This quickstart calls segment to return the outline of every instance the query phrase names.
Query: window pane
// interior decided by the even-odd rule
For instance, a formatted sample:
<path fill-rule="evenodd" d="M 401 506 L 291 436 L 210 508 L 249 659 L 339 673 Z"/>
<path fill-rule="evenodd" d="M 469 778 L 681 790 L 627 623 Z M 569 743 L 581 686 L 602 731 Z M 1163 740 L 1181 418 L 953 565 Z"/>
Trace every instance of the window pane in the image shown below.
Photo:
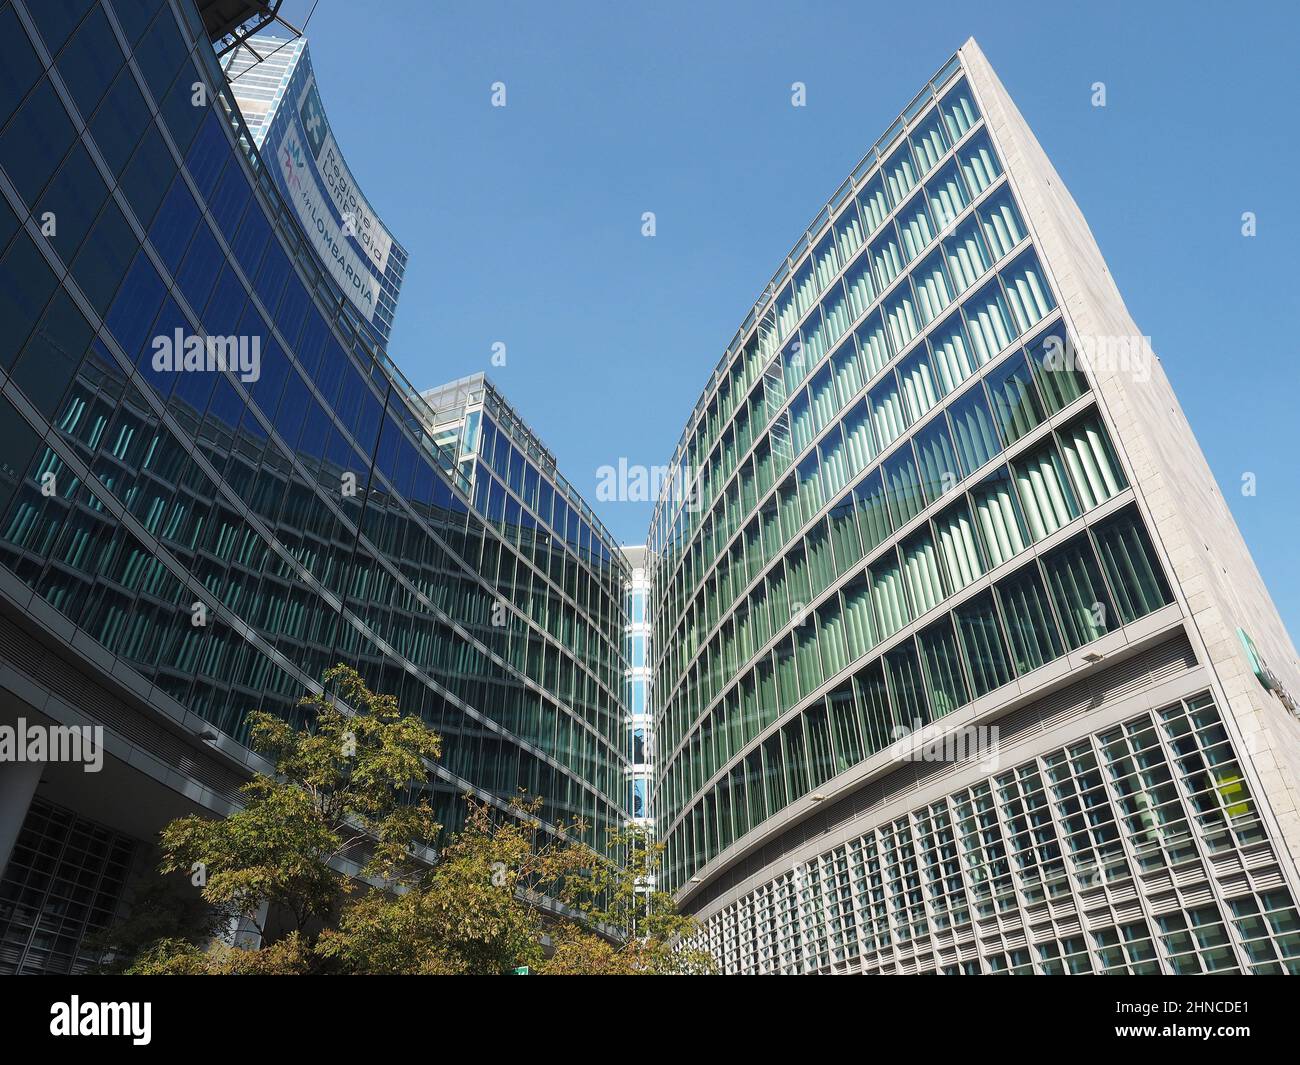
<path fill-rule="evenodd" d="M 933 364 L 944 392 L 951 392 L 974 372 L 977 363 L 960 314 L 954 313 L 931 333 L 929 340 Z"/>
<path fill-rule="evenodd" d="M 852 337 L 845 341 L 832 356 L 830 363 L 838 405 L 842 408 L 859 392 L 865 383 L 858 355 L 856 343 Z"/>
<path fill-rule="evenodd" d="M 821 241 L 813 253 L 814 270 L 818 289 L 825 290 L 833 277 L 838 271 L 840 265 L 837 256 L 836 249 L 832 234 L 828 233 Z"/>
<path fill-rule="evenodd" d="M 905 541 L 901 548 L 906 581 L 915 613 L 919 617 L 939 604 L 946 596 L 937 553 L 928 527 L 924 527 Z"/>
<path fill-rule="evenodd" d="M 924 663 L 931 703 L 935 719 L 942 717 L 968 702 L 970 698 L 950 618 L 946 616 L 920 633 L 918 641 Z"/>
<path fill-rule="evenodd" d="M 0 262 L 0 362 L 7 367 L 21 349 L 57 284 L 57 278 L 36 246 L 25 233 L 19 233 Z"/>
<path fill-rule="evenodd" d="M 24 31 L 12 7 L 6 4 L 0 11 L 0 129 L 6 123 L 13 111 L 42 73 L 43 68 Z"/>
<path fill-rule="evenodd" d="M 1031 250 L 1020 255 L 1015 262 L 1000 273 L 1018 330 L 1022 334 L 1042 320 L 1056 305 L 1046 277 L 1035 253 Z"/>
<path fill-rule="evenodd" d="M 949 144 L 945 136 L 942 117 L 939 108 L 935 106 L 909 137 L 919 169 L 923 173 L 931 169 L 948 149 Z"/>
<path fill-rule="evenodd" d="M 33 205 L 76 136 L 75 129 L 47 76 L 33 90 L 0 135 L 0 163 L 28 205 Z"/>
<path fill-rule="evenodd" d="M 882 314 L 877 310 L 865 320 L 855 331 L 854 335 L 858 345 L 862 366 L 864 381 L 868 381 L 881 371 L 891 356 Z"/>
<path fill-rule="evenodd" d="M 863 656 L 875 646 L 874 627 L 871 611 L 869 584 L 866 574 L 862 573 L 851 580 L 842 591 L 844 608 L 843 613 L 850 660 L 854 660 Z"/>
<path fill-rule="evenodd" d="M 915 437 L 915 446 L 920 470 L 922 487 L 927 501 L 933 503 L 954 487 L 961 476 L 946 420 L 941 414 Z"/>
<path fill-rule="evenodd" d="M 912 262 L 936 235 L 931 221 L 924 193 L 919 193 L 896 214 L 896 222 L 906 262 Z"/>
<path fill-rule="evenodd" d="M 1012 355 L 985 379 L 992 408 L 1005 446 L 1009 446 L 1041 423 L 1044 417 L 1042 406 L 1036 392 L 1028 366 L 1022 354 L 1018 352 Z"/>
<path fill-rule="evenodd" d="M 1061 454 L 1069 472 L 1082 510 L 1089 510 L 1115 495 L 1127 486 L 1126 479 L 1115 455 L 1108 435 L 1095 408 L 1059 430 Z"/>
<path fill-rule="evenodd" d="M 973 215 L 963 221 L 953 234 L 944 240 L 943 247 L 951 279 L 958 294 L 964 293 L 993 264 L 983 237 L 978 219 Z"/>
<path fill-rule="evenodd" d="M 1014 677 L 991 591 L 986 591 L 959 607 L 954 613 L 957 629 L 970 669 L 975 696 L 979 697 L 1011 681 Z"/>
<path fill-rule="evenodd" d="M 890 222 L 871 244 L 870 253 L 876 290 L 882 293 L 903 270 L 904 259 L 894 224 Z"/>
<path fill-rule="evenodd" d="M 884 477 L 887 488 L 890 507 L 896 528 L 902 526 L 919 514 L 924 505 L 924 500 L 910 442 L 906 442 L 884 465 Z"/>
<path fill-rule="evenodd" d="M 1008 187 L 1004 187 L 976 210 L 982 223 L 985 240 L 991 252 L 992 259 L 996 262 L 1008 254 L 1027 234 Z"/>
<path fill-rule="evenodd" d="M 827 707 L 830 717 L 836 758 L 835 773 L 842 772 L 863 759 L 864 753 L 859 717 L 855 704 L 853 686 L 850 681 L 846 681 L 827 696 Z"/>
<path fill-rule="evenodd" d="M 963 77 L 944 97 L 940 105 L 951 141 L 955 142 L 963 136 L 979 118 L 979 113 L 972 100 L 966 81 Z"/>
<path fill-rule="evenodd" d="M 878 659 L 857 672 L 854 681 L 864 738 L 868 753 L 874 753 L 894 742 L 895 719 L 891 710 L 884 672 L 883 660 Z"/>
<path fill-rule="evenodd" d="M 1043 564 L 1049 586 L 1063 625 L 1067 646 L 1072 649 L 1098 638 L 1116 626 L 1113 610 L 1088 536 L 1077 536 L 1044 557 Z"/>
<path fill-rule="evenodd" d="M 897 367 L 897 373 L 907 413 L 909 424 L 919 420 L 938 403 L 945 393 L 932 367 L 928 349 L 925 345 L 921 345 Z"/>
<path fill-rule="evenodd" d="M 983 388 L 977 384 L 949 407 L 948 414 L 957 455 L 962 473 L 968 476 L 993 459 L 1000 451 L 1001 447 Z"/>
<path fill-rule="evenodd" d="M 916 167 L 908 144 L 904 141 L 881 168 L 893 203 L 898 205 L 915 185 L 918 177 Z"/>
<path fill-rule="evenodd" d="M 835 241 L 841 263 L 848 263 L 863 243 L 864 235 L 856 203 L 850 202 L 834 224 Z"/>
<path fill-rule="evenodd" d="M 1001 173 L 1000 164 L 986 133 L 982 131 L 965 144 L 958 153 L 964 179 L 972 197 L 978 197 Z"/>
<path fill-rule="evenodd" d="M 1026 349 L 1030 365 L 1049 413 L 1055 413 L 1088 391 L 1088 386 L 1078 365 L 1078 355 L 1073 345 L 1068 342 L 1063 325 L 1058 322 L 1030 343 Z"/>
<path fill-rule="evenodd" d="M 952 224 L 969 202 L 956 160 L 951 160 L 941 171 L 928 181 L 926 187 L 932 217 L 938 230 L 942 231 Z"/>
<path fill-rule="evenodd" d="M 980 365 L 986 364 L 1011 343 L 1013 336 L 1013 328 L 1005 299 L 997 279 L 993 279 L 962 305 L 973 347 Z"/>
<path fill-rule="evenodd" d="M 890 338 L 896 351 L 902 351 L 919 333 L 921 325 L 909 279 L 905 278 L 894 290 L 883 306 L 884 317 L 888 326 Z"/>
<path fill-rule="evenodd" d="M 857 202 L 864 228 L 864 235 L 870 235 L 878 229 L 890 212 L 891 205 L 886 192 L 882 173 L 879 170 L 858 195 Z"/>
<path fill-rule="evenodd" d="M 871 430 L 870 405 L 869 400 L 864 397 L 845 418 L 842 424 L 846 451 L 846 463 L 851 476 L 863 470 L 875 456 L 876 452 Z"/>
<path fill-rule="evenodd" d="M 996 589 L 1011 646 L 1012 658 L 1018 675 L 1023 675 L 1063 654 L 1062 644 L 1037 565 L 1033 562 L 997 584 Z"/>
<path fill-rule="evenodd" d="M 977 526 L 988 555 L 990 566 L 995 568 L 1025 549 L 1029 542 L 1024 518 L 1013 490 L 1008 470 L 1003 467 L 980 483 L 971 493 Z"/>
<path fill-rule="evenodd" d="M 1174 601 L 1136 506 L 1131 506 L 1092 527 L 1101 562 L 1117 597 L 1121 620 L 1128 623 Z"/>
<path fill-rule="evenodd" d="M 870 393 L 872 420 L 877 446 L 882 449 L 887 447 L 902 435 L 909 424 L 902 397 L 895 378 L 891 372 Z"/>
<path fill-rule="evenodd" d="M 978 538 L 967 500 L 963 497 L 935 518 L 934 525 L 937 544 L 950 587 L 955 591 L 963 589 L 983 575 L 984 569 L 978 543 Z"/>
<path fill-rule="evenodd" d="M 942 250 L 937 248 L 915 270 L 912 278 L 922 322 L 927 325 L 936 319 L 948 306 L 954 298 L 954 290 L 946 275 Z"/>
<path fill-rule="evenodd" d="M 854 504 L 858 514 L 858 523 L 862 538 L 863 553 L 869 553 L 887 538 L 892 528 L 881 471 L 875 470 L 866 476 L 854 489 Z"/>
<path fill-rule="evenodd" d="M 894 549 L 892 548 L 871 566 L 870 573 L 873 603 L 875 607 L 878 636 L 883 640 L 897 632 L 911 620 L 912 614 L 909 608 L 901 572 Z"/>
<path fill-rule="evenodd" d="M 900 724 L 913 731 L 923 728 L 931 719 L 927 703 L 919 665 L 913 642 L 909 639 L 888 653 L 885 658 L 889 689 L 896 716 Z"/>
<path fill-rule="evenodd" d="M 1017 489 L 1032 540 L 1037 541 L 1052 534 L 1080 513 L 1076 499 L 1065 475 L 1064 466 L 1053 442 L 1049 439 L 1037 448 L 1016 460 L 1012 465 Z"/>
<path fill-rule="evenodd" d="M 856 521 L 856 508 L 853 493 L 846 493 L 844 497 L 838 501 L 829 514 L 832 545 L 836 569 L 841 575 L 863 558 L 863 552 Z"/>

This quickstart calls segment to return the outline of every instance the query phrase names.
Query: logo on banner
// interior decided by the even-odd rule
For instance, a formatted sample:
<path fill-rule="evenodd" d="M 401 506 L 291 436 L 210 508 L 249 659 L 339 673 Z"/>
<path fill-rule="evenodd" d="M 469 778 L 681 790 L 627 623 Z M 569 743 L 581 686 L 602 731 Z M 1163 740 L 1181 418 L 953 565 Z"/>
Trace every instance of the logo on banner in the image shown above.
<path fill-rule="evenodd" d="M 278 154 L 283 180 L 299 218 L 319 253 L 328 265 L 332 275 L 354 304 L 370 319 L 374 315 L 377 283 L 369 266 L 351 250 L 350 240 L 342 231 L 328 203 L 328 198 L 313 175 L 305 150 L 294 129 L 290 126 L 281 142 Z"/>
<path fill-rule="evenodd" d="M 305 92 L 300 108 L 300 119 L 309 142 L 313 158 L 318 158 L 329 132 L 329 128 L 314 80 Z"/>

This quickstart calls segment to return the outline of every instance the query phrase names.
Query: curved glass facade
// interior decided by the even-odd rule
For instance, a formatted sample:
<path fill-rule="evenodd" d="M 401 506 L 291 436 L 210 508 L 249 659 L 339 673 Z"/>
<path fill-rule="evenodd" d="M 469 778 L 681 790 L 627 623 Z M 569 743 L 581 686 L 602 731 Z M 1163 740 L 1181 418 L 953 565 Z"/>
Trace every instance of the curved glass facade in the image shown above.
<path fill-rule="evenodd" d="M 503 428 L 481 427 L 495 473 L 467 474 L 432 438 L 428 408 L 365 331 L 262 166 L 191 4 L 149 0 L 0 4 L 0 185 L 0 321 L 2 326 L 0 562 L 81 632 L 90 658 L 126 669 L 138 690 L 175 702 L 223 733 L 242 739 L 249 708 L 294 714 L 296 700 L 335 661 L 355 663 L 373 689 L 394 694 L 442 735 L 445 752 L 431 779 L 440 820 L 454 826 L 467 788 L 498 799 L 523 788 L 544 798 L 547 820 L 586 818 L 593 843 L 627 818 L 623 640 L 625 563 L 606 532 Z"/>
<path fill-rule="evenodd" d="M 900 738 L 1173 600 L 1129 493 L 1127 479 L 1077 360 L 1063 357 L 1076 347 L 966 79 L 951 65 L 910 107 L 791 256 L 703 395 L 670 470 L 677 497 L 661 503 L 652 525 L 658 760 L 654 809 L 668 848 L 668 885 L 678 890 L 713 859 L 828 781 Z"/>

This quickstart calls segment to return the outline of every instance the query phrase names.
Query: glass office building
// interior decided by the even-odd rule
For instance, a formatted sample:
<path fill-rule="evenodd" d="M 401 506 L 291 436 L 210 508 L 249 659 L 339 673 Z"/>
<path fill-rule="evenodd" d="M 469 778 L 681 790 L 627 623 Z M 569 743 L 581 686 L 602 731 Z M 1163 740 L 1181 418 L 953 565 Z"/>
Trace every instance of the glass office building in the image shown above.
<path fill-rule="evenodd" d="M 66 972 L 84 965 L 83 938 L 118 912 L 159 828 L 185 812 L 229 813 L 244 779 L 268 765 L 245 746 L 247 711 L 258 707 L 294 717 L 298 698 L 336 661 L 357 665 L 372 689 L 392 693 L 443 736 L 444 755 L 430 767 L 429 790 L 443 824 L 456 825 L 466 791 L 500 805 L 520 787 L 543 798 L 547 822 L 585 818 L 592 843 L 626 819 L 625 568 L 617 547 L 519 424 L 486 393 L 472 446 L 482 461 L 467 465 L 435 436 L 436 414 L 395 367 L 286 196 L 273 159 L 261 156 L 223 77 L 203 22 L 211 6 L 186 0 L 0 1 L 0 698 L 0 724 L 104 725 L 107 757 L 96 775 L 73 763 L 0 764 L 0 972 Z"/>
<path fill-rule="evenodd" d="M 973 40 L 919 92 L 816 217 L 744 321 L 696 405 L 669 469 L 674 495 L 658 504 L 649 537 L 657 752 L 652 810 L 667 851 L 666 887 L 703 922 L 700 935 L 727 973 L 1300 972 L 1297 788 L 1296 655 L 1160 367 L 1129 317 L 1079 212 Z"/>
<path fill-rule="evenodd" d="M 611 566 L 622 592 L 621 617 L 606 620 L 622 627 L 623 718 L 622 731 L 625 806 L 631 820 L 650 827 L 649 795 L 652 784 L 652 721 L 649 702 L 648 642 L 650 630 L 647 613 L 648 584 L 644 547 L 611 548 L 614 542 L 588 504 L 559 472 L 554 456 L 484 373 L 476 373 L 421 392 L 428 412 L 428 430 L 445 461 L 469 487 L 477 511 L 492 520 L 520 526 L 520 535 L 534 545 L 544 545 L 576 534 L 579 551 L 598 550 L 603 565 Z M 566 532 L 564 513 L 572 513 L 578 522 L 576 533 Z M 567 629 L 556 633 L 564 641 L 574 637 Z M 509 511 L 516 501 L 525 504 L 513 513 Z M 610 601 L 602 598 L 602 609 L 609 609 Z"/>

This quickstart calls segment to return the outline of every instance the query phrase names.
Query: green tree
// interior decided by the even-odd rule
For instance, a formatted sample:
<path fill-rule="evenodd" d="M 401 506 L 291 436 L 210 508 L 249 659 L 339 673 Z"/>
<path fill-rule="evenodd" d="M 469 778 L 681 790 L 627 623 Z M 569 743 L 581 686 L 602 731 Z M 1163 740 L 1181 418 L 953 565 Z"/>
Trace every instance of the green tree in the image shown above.
<path fill-rule="evenodd" d="M 523 965 L 549 975 L 694 973 L 712 971 L 708 956 L 682 947 L 696 925 L 675 912 L 670 896 L 653 888 L 664 848 L 635 826 L 610 835 L 611 861 L 582 842 L 583 824 L 542 829 L 540 799 L 519 795 L 506 811 L 469 797 L 464 827 L 450 835 L 436 860 L 422 850 L 441 832 L 426 798 L 427 760 L 440 756 L 440 739 L 417 718 L 403 717 L 394 697 L 370 692 L 356 671 L 340 664 L 324 674 L 325 693 L 302 699 L 309 725 L 301 729 L 261 711 L 250 716 L 251 745 L 275 761 L 275 777 L 258 776 L 244 787 L 245 807 L 218 821 L 189 816 L 173 822 L 162 832 L 162 873 L 192 877 L 200 886 L 210 923 L 240 918 L 263 932 L 263 947 L 251 950 L 209 940 L 196 925 L 141 911 L 139 929 L 120 941 L 135 948 L 124 972 L 146 974 L 503 974 Z M 286 934 L 273 940 L 257 920 L 264 903 L 279 915 Z M 339 858 L 356 861 L 368 885 L 335 869 Z M 345 701 L 356 713 L 341 711 L 336 700 Z"/>
<path fill-rule="evenodd" d="M 521 965 L 535 966 L 542 960 L 543 916 L 528 897 L 566 875 L 577 873 L 588 863 L 588 853 L 566 841 L 541 834 L 537 815 L 541 802 L 520 797 L 506 813 L 470 797 L 464 827 L 451 836 L 430 873 L 417 885 L 396 897 L 374 893 L 347 907 L 336 930 L 324 932 L 316 950 L 336 962 L 342 971 L 357 973 L 445 973 L 485 975 L 501 974 Z"/>
<path fill-rule="evenodd" d="M 160 940 L 148 947 L 122 970 L 125 975 L 302 975 L 313 971 L 314 959 L 301 934 L 295 931 L 274 943 L 257 949 L 247 949 L 216 942 L 202 949 L 185 940 L 167 939 Z"/>
<path fill-rule="evenodd" d="M 587 875 L 564 882 L 561 897 L 583 913 L 587 920 L 617 933 L 620 944 L 611 952 L 604 941 L 580 928 L 563 927 L 556 936 L 556 951 L 540 971 L 548 975 L 597 974 L 710 975 L 716 968 L 709 952 L 689 946 L 689 939 L 698 926 L 694 918 L 679 914 L 670 895 L 657 888 L 665 847 L 643 826 L 632 824 L 610 833 L 608 858 L 592 854 L 586 864 Z"/>
<path fill-rule="evenodd" d="M 239 917 L 265 933 L 257 918 L 264 902 L 298 935 L 298 948 L 306 957 L 316 932 L 336 918 L 339 904 L 356 883 L 332 867 L 337 858 L 360 860 L 361 874 L 394 888 L 415 883 L 428 869 L 416 860 L 417 848 L 435 839 L 439 830 L 427 797 L 409 801 L 427 782 L 426 760 L 440 756 L 440 739 L 418 717 L 402 716 L 394 696 L 371 693 L 356 670 L 340 664 L 324 674 L 325 693 L 306 696 L 300 703 L 309 713 L 310 729 L 301 729 L 260 710 L 250 715 L 251 746 L 275 761 L 275 778 L 259 775 L 243 787 L 244 807 L 220 821 L 191 816 L 170 823 L 162 833 L 160 870 L 165 874 L 183 872 L 201 887 L 202 898 L 222 917 Z M 169 938 L 169 950 L 193 962 L 194 944 Z M 155 949 L 149 956 L 154 967 L 165 966 L 166 955 Z M 351 715 L 338 707 L 340 698 L 356 711 Z"/>

